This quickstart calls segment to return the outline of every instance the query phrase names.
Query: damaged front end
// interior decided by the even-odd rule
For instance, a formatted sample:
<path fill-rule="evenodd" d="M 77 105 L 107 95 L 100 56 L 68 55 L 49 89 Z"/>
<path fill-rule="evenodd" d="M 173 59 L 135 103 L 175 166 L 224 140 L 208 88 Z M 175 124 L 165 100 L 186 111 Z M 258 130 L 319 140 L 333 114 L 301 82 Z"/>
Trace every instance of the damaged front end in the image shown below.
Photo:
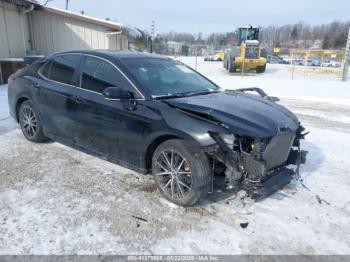
<path fill-rule="evenodd" d="M 216 143 L 211 153 L 213 160 L 213 171 L 215 167 L 216 160 L 225 165 L 225 179 L 228 187 L 236 190 L 243 189 L 255 200 L 259 200 L 267 196 L 280 189 L 291 181 L 292 177 L 299 169 L 299 165 L 305 163 L 307 151 L 300 150 L 300 141 L 307 134 L 303 134 L 304 128 L 301 126 L 295 131 L 287 130 L 281 130 L 274 136 L 262 139 L 236 135 L 224 135 L 216 133 L 209 133 Z M 289 165 L 296 165 L 295 170 L 289 167 Z"/>
<path fill-rule="evenodd" d="M 211 160 L 213 170 L 211 179 L 212 191 L 214 174 L 225 173 L 225 179 L 228 187 L 236 190 L 245 189 L 251 197 L 257 200 L 267 196 L 289 183 L 294 175 L 299 173 L 299 166 L 305 162 L 307 152 L 300 149 L 300 141 L 306 134 L 297 117 L 286 108 L 274 102 L 279 98 L 269 96 L 259 88 L 246 88 L 241 90 L 220 92 L 203 96 L 196 96 L 167 100 L 167 104 L 184 114 L 212 125 L 207 132 L 212 141 L 199 141 Z M 258 96 L 245 93 L 249 92 L 257 92 Z M 199 137 L 207 137 L 202 135 Z"/>

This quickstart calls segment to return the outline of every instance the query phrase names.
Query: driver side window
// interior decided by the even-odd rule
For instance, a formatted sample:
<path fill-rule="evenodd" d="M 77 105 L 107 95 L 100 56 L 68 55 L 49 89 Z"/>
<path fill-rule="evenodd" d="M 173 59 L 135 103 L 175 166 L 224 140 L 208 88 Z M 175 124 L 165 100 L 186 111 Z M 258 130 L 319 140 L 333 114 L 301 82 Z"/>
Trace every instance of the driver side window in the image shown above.
<path fill-rule="evenodd" d="M 105 88 L 110 87 L 117 87 L 122 88 L 129 91 L 133 93 L 137 99 L 139 95 L 134 88 L 124 76 L 110 63 L 102 59 L 95 57 L 89 56 L 85 56 L 82 68 L 81 79 L 81 88 L 85 89 L 99 93 L 102 93 Z"/>

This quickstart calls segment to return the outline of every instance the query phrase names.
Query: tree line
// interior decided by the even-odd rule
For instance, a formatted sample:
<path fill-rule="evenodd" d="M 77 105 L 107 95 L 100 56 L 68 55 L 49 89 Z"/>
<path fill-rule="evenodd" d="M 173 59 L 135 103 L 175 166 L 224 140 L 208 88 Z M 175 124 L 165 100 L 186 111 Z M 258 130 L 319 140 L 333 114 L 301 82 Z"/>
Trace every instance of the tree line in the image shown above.
<path fill-rule="evenodd" d="M 274 25 L 265 27 L 261 27 L 260 36 L 260 40 L 265 48 L 270 48 L 276 47 L 291 48 L 312 48 L 310 47 L 326 49 L 342 49 L 345 47 L 350 24 L 350 21 L 345 22 L 339 21 L 335 21 L 331 23 L 319 25 L 310 25 L 303 22 L 278 26 Z M 212 33 L 205 37 L 200 33 L 193 34 L 189 33 L 170 31 L 172 32 L 161 33 L 157 34 L 153 42 L 155 44 L 163 44 L 171 41 L 183 43 L 189 45 L 205 45 L 227 47 L 233 44 L 236 44 L 237 35 L 236 31 L 221 33 Z"/>

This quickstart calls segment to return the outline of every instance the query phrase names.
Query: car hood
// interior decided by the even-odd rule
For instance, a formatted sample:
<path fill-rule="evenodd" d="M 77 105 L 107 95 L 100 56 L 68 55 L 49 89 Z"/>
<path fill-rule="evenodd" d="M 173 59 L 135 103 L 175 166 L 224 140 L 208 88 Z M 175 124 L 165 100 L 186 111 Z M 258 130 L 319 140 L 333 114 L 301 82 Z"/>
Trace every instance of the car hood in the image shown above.
<path fill-rule="evenodd" d="M 227 126 L 232 133 L 239 135 L 244 135 L 252 137 L 261 138 L 270 137 L 275 135 L 280 131 L 296 131 L 299 125 L 299 122 L 295 115 L 284 107 L 273 102 L 271 102 L 257 96 L 235 91 L 227 91 L 223 92 L 215 93 L 210 94 L 168 99 L 164 100 L 168 105 L 177 108 L 196 117 L 207 119 L 209 121 L 215 121 Z"/>

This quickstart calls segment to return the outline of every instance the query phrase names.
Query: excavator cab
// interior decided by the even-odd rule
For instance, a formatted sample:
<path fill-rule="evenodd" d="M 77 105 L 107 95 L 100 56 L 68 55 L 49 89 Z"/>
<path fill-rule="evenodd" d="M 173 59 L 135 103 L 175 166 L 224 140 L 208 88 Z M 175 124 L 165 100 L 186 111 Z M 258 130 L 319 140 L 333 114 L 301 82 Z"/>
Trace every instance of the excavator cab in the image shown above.
<path fill-rule="evenodd" d="M 259 28 L 251 26 L 245 26 L 247 27 L 242 27 L 238 29 L 238 44 L 241 45 L 241 43 L 246 41 L 247 40 L 259 40 Z"/>

